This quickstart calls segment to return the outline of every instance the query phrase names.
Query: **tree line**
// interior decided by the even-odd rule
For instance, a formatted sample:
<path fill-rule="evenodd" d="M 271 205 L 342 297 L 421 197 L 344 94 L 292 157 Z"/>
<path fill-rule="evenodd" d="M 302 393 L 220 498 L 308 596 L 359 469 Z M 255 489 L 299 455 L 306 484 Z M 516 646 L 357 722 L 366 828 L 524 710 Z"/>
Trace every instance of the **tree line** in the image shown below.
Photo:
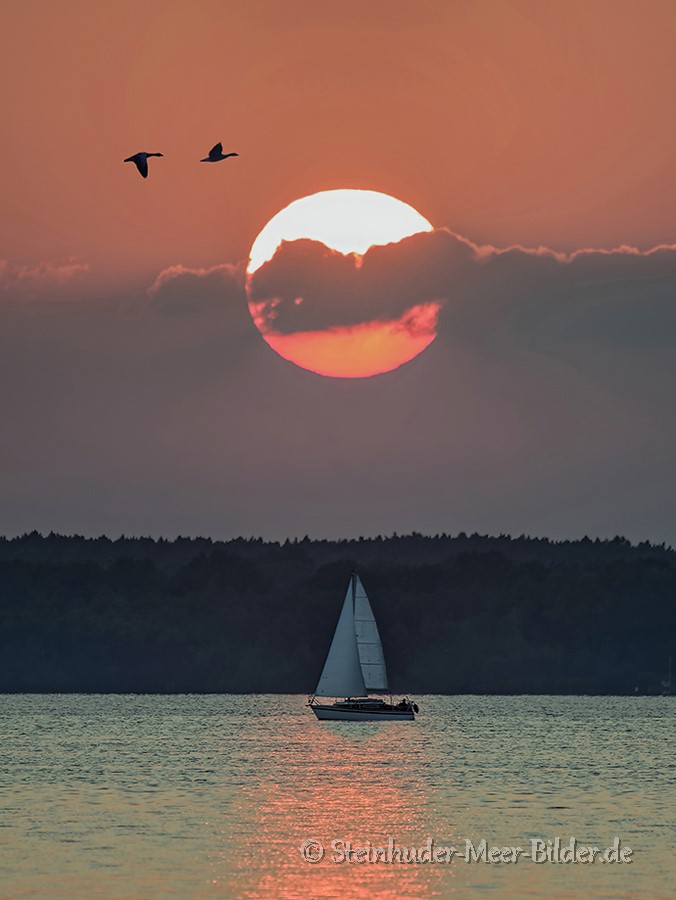
<path fill-rule="evenodd" d="M 311 692 L 322 668 L 352 569 L 357 568 L 369 595 L 380 630 L 393 690 L 411 693 L 577 693 L 640 694 L 664 692 L 669 657 L 676 656 L 676 553 L 666 545 L 632 544 L 622 538 L 557 542 L 529 537 L 419 534 L 339 541 L 297 540 L 274 543 L 253 537 L 220 542 L 206 538 L 166 540 L 32 534 L 0 541 L 0 692 Z"/>

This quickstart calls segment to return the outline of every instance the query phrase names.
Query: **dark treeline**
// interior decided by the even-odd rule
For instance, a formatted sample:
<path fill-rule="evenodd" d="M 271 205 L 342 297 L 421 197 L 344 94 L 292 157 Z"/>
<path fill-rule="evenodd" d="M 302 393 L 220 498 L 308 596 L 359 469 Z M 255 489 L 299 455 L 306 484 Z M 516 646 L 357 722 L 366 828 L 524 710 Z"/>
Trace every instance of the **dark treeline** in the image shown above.
<path fill-rule="evenodd" d="M 417 693 L 661 693 L 670 656 L 676 656 L 676 552 L 663 545 L 631 544 L 624 539 L 559 542 L 521 537 L 414 535 L 344 541 L 291 541 L 179 539 L 47 537 L 34 533 L 10 540 L 0 537 L 0 691 L 231 692 L 311 692 L 322 667 L 352 568 L 358 567 L 378 621 L 394 691 Z"/>

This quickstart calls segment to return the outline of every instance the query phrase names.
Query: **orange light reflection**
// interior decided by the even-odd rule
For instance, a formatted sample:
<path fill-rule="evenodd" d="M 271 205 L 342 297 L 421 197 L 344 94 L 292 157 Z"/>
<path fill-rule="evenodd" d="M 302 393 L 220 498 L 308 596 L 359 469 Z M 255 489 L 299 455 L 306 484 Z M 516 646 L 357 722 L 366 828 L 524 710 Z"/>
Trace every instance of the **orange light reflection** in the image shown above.
<path fill-rule="evenodd" d="M 238 803 L 238 817 L 250 823 L 245 831 L 228 835 L 220 866 L 216 862 L 212 884 L 234 896 L 288 900 L 331 898 L 398 900 L 424 900 L 449 890 L 464 873 L 457 865 L 425 865 L 396 862 L 334 862 L 331 841 L 351 842 L 352 847 L 388 847 L 388 837 L 393 837 L 398 847 L 421 847 L 434 831 L 422 778 L 416 770 L 413 744 L 417 735 L 405 733 L 400 724 L 311 724 L 299 735 L 302 745 L 282 734 L 270 737 L 273 747 L 267 746 L 263 769 L 268 773 L 262 781 L 251 785 L 246 797 Z M 313 865 L 301 858 L 300 844 L 309 837 L 320 841 L 326 849 L 324 860 Z"/>

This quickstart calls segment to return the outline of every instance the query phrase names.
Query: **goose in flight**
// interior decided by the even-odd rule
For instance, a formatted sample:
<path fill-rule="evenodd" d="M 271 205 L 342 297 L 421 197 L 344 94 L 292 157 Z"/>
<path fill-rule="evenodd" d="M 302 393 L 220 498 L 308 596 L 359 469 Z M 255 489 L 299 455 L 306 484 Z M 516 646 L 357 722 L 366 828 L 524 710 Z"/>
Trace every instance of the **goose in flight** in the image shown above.
<path fill-rule="evenodd" d="M 139 152 L 124 160 L 124 162 L 133 162 L 136 166 L 139 172 L 143 178 L 147 178 L 148 174 L 148 165 L 147 161 L 149 157 L 162 157 L 163 153 L 157 153 Z"/>
<path fill-rule="evenodd" d="M 202 162 L 217 162 L 232 156 L 238 156 L 238 153 L 234 153 L 223 154 L 222 142 L 219 142 L 210 150 L 208 156 L 200 160 Z"/>

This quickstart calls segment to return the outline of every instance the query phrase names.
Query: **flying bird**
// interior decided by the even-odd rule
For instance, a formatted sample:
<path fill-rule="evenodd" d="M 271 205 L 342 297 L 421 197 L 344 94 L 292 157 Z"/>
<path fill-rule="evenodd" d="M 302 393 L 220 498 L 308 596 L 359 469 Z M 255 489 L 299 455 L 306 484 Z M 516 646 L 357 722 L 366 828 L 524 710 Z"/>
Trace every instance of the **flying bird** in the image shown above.
<path fill-rule="evenodd" d="M 223 154 L 222 143 L 219 142 L 210 150 L 208 156 L 200 160 L 202 162 L 217 162 L 229 157 L 238 156 L 238 153 L 234 153 Z"/>
<path fill-rule="evenodd" d="M 150 156 L 162 157 L 163 153 L 157 153 L 139 152 L 125 159 L 124 162 L 133 162 L 136 166 L 139 172 L 143 178 L 147 178 L 148 174 L 148 165 L 147 161 Z"/>

